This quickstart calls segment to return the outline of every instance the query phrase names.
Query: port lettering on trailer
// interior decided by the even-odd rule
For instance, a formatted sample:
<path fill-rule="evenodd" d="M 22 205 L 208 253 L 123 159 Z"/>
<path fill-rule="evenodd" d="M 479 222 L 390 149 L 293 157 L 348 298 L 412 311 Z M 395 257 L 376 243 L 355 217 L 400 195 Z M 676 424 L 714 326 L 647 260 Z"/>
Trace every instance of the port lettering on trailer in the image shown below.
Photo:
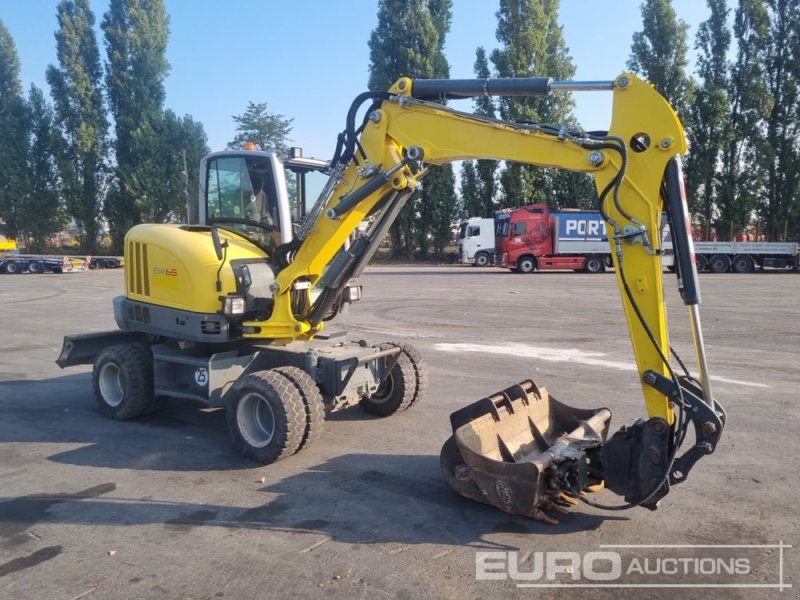
<path fill-rule="evenodd" d="M 565 223 L 565 233 L 567 236 L 576 235 L 586 237 L 604 237 L 606 234 L 605 222 L 601 220 L 575 219 L 567 219 Z"/>
<path fill-rule="evenodd" d="M 155 266 L 157 267 L 153 267 L 153 272 L 155 275 L 170 276 L 178 276 L 177 268 L 169 268 L 159 267 Z"/>

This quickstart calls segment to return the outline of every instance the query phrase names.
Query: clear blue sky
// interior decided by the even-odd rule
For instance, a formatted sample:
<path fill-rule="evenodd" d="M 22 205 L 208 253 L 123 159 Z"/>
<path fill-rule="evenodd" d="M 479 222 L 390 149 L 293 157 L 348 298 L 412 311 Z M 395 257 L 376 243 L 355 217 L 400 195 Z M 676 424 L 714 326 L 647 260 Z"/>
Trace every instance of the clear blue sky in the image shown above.
<path fill-rule="evenodd" d="M 243 113 L 248 101 L 268 103 L 268 110 L 294 119 L 292 141 L 303 148 L 306 155 L 329 158 L 334 148 L 336 135 L 344 126 L 345 114 L 353 98 L 366 89 L 369 60 L 367 41 L 377 21 L 377 0 L 326 1 L 322 0 L 164 0 L 170 17 L 170 36 L 167 54 L 172 69 L 166 82 L 166 106 L 181 115 L 189 114 L 204 124 L 212 151 L 222 149 L 235 133 L 231 115 Z M 608 0 L 604 2 L 561 0 L 560 19 L 573 61 L 577 68 L 576 79 L 611 79 L 626 68 L 633 33 L 642 27 L 638 0 Z M 24 87 L 34 83 L 49 93 L 44 76 L 47 65 L 56 61 L 54 33 L 57 27 L 56 12 L 57 0 L 0 0 L 0 16 L 16 42 Z M 497 0 L 454 0 L 452 29 L 446 41 L 446 53 L 451 66 L 451 78 L 472 78 L 475 49 L 481 45 L 490 50 L 495 47 Z M 586 129 L 608 128 L 610 115 L 610 93 L 582 93 L 576 95 L 578 119 Z M 678 16 L 690 24 L 689 40 L 692 47 L 697 27 L 709 14 L 703 0 L 673 0 Z M 99 24 L 109 0 L 92 0 L 103 61 L 105 53 Z M 466 100 L 460 109 L 470 108 Z"/>

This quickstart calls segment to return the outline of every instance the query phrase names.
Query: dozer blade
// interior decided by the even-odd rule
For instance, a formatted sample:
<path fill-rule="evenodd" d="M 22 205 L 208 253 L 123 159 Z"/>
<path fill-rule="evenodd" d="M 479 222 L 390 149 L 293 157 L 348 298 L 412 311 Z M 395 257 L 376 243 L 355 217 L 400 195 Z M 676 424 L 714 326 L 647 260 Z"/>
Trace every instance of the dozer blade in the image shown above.
<path fill-rule="evenodd" d="M 485 398 L 451 414 L 452 435 L 443 446 L 440 459 L 443 472 L 450 486 L 462 496 L 494 506 L 504 511 L 554 523 L 558 520 L 552 513 L 562 513 L 569 504 L 563 497 L 563 493 L 575 493 L 602 482 L 602 468 L 596 468 L 587 456 L 587 452 L 601 447 L 606 437 L 612 413 L 606 408 L 593 410 L 573 408 L 559 402 L 531 380 L 526 381 Z"/>

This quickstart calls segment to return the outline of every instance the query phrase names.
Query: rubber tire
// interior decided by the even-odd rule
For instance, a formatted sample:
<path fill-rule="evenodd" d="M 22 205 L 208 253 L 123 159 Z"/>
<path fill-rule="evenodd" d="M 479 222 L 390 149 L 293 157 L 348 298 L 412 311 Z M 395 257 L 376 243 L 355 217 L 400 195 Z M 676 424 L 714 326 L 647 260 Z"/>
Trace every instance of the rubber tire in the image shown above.
<path fill-rule="evenodd" d="M 536 269 L 537 265 L 536 258 L 529 256 L 524 256 L 517 261 L 517 266 L 518 272 L 528 274 L 533 273 Z"/>
<path fill-rule="evenodd" d="M 475 257 L 475 266 L 482 267 L 488 267 L 491 263 L 489 255 L 483 252 L 479 252 Z"/>
<path fill-rule="evenodd" d="M 359 405 L 368 413 L 382 417 L 386 417 L 400 411 L 406 410 L 415 400 L 415 394 L 417 390 L 416 372 L 413 363 L 407 354 L 401 350 L 396 362 L 392 368 L 389 374 L 372 396 L 360 399 Z M 382 344 L 382 350 L 395 344 Z"/>
<path fill-rule="evenodd" d="M 701 255 L 695 255 L 696 266 L 696 270 L 698 273 L 702 272 L 706 270 L 708 266 L 708 261 L 705 256 Z"/>
<path fill-rule="evenodd" d="M 724 273 L 728 271 L 731 265 L 730 260 L 727 256 L 718 254 L 711 257 L 708 263 L 711 271 L 715 273 Z"/>
<path fill-rule="evenodd" d="M 21 272 L 20 268 L 18 263 L 14 262 L 9 262 L 5 267 L 5 273 L 8 274 L 17 274 Z"/>
<path fill-rule="evenodd" d="M 411 362 L 415 372 L 415 383 L 413 397 L 407 408 L 409 408 L 415 404 L 426 395 L 429 384 L 429 377 L 427 365 L 421 353 L 415 347 L 408 343 L 392 342 L 392 345 L 400 347 L 402 352 Z"/>
<path fill-rule="evenodd" d="M 306 409 L 301 395 L 294 382 L 281 373 L 274 370 L 267 370 L 249 374 L 240 379 L 231 391 L 226 412 L 226 418 L 229 432 L 238 453 L 247 459 L 263 464 L 270 464 L 295 453 L 301 446 L 306 430 Z M 268 404 L 274 419 L 274 431 L 271 439 L 264 446 L 251 444 L 241 432 L 239 418 L 240 402 L 252 394 Z"/>
<path fill-rule="evenodd" d="M 96 401 L 101 414 L 114 420 L 128 420 L 146 413 L 154 403 L 153 380 L 153 362 L 149 348 L 140 344 L 126 344 L 107 347 L 100 353 L 94 363 L 92 381 Z M 106 369 L 118 371 L 117 383 L 123 395 L 117 405 L 107 402 L 103 388 L 112 384 L 113 372 L 103 373 Z M 108 378 L 105 382 L 100 378 Z"/>
<path fill-rule="evenodd" d="M 740 255 L 735 257 L 731 263 L 731 270 L 736 273 L 748 273 L 754 270 L 755 262 L 749 255 Z"/>
<path fill-rule="evenodd" d="M 28 263 L 28 272 L 32 274 L 41 274 L 44 270 L 42 264 L 37 261 L 32 261 Z"/>
<path fill-rule="evenodd" d="M 601 273 L 605 271 L 605 266 L 603 262 L 602 258 L 590 256 L 586 258 L 584 262 L 583 271 L 589 273 Z"/>
<path fill-rule="evenodd" d="M 325 418 L 325 405 L 318 386 L 310 375 L 298 367 L 287 366 L 273 369 L 273 371 L 280 373 L 292 382 L 300 394 L 304 404 L 306 421 L 305 430 L 298 451 L 312 444 L 321 437 L 324 428 Z"/>

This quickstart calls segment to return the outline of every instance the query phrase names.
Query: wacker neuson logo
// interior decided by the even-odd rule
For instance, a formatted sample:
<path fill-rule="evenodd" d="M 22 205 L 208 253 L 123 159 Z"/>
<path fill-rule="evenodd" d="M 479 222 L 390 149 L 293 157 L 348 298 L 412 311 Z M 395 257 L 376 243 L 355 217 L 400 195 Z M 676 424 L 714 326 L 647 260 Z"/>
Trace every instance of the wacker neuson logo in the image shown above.
<path fill-rule="evenodd" d="M 480 581 L 511 580 L 519 587 L 543 588 L 550 587 L 683 588 L 770 588 L 782 591 L 792 587 L 784 578 L 784 552 L 792 546 L 780 542 L 776 544 L 750 545 L 600 545 L 597 550 L 585 552 L 561 551 L 484 551 L 476 553 L 476 579 Z"/>

